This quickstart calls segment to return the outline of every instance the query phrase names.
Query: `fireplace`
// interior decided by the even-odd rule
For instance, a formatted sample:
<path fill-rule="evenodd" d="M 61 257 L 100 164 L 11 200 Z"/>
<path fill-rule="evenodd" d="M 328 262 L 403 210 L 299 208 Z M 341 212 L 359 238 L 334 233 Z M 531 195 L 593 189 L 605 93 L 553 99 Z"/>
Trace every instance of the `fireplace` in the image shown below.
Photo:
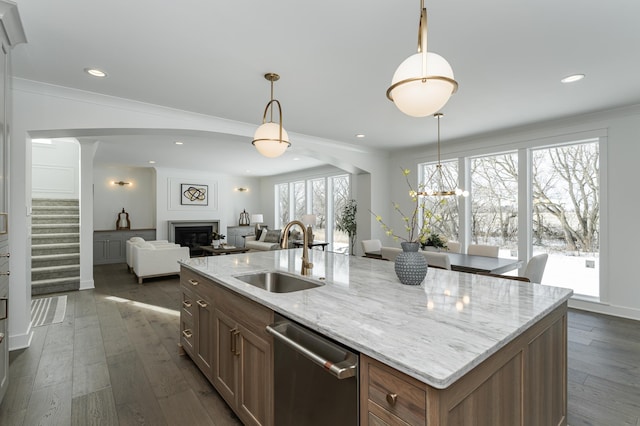
<path fill-rule="evenodd" d="M 174 221 L 169 223 L 169 240 L 189 248 L 190 256 L 201 256 L 203 252 L 200 247 L 211 245 L 213 232 L 219 230 L 219 221 L 206 222 L 200 221 Z"/>

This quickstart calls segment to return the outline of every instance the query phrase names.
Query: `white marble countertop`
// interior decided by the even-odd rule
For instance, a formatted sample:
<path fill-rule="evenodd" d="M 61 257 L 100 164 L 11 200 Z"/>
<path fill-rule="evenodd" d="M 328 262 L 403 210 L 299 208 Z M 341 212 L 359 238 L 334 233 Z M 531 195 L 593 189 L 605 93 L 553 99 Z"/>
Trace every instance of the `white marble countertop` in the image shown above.
<path fill-rule="evenodd" d="M 302 248 L 210 257 L 193 258 L 181 264 L 214 279 L 221 284 L 290 318 L 320 333 L 391 366 L 435 388 L 446 388 L 569 298 L 573 290 L 430 268 L 426 278 L 420 286 L 405 286 L 395 277 L 394 262 L 309 250 L 314 266 L 312 280 L 322 280 L 325 285 L 317 288 L 289 293 L 271 293 L 238 280 L 234 276 L 261 271 L 281 271 L 300 274 Z"/>

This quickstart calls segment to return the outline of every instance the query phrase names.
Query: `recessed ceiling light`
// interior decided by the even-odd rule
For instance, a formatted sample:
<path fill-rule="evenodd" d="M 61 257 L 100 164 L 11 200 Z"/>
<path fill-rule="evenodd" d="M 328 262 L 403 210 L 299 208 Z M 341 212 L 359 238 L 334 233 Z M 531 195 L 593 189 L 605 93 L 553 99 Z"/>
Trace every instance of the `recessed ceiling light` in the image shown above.
<path fill-rule="evenodd" d="M 573 74 L 575 75 L 570 75 L 566 77 L 561 80 L 562 83 L 569 83 L 576 82 L 585 78 L 585 75 L 583 74 Z"/>
<path fill-rule="evenodd" d="M 150 164 L 154 164 L 157 162 L 153 160 L 149 160 L 148 163 Z"/>
<path fill-rule="evenodd" d="M 356 134 L 355 137 L 358 138 L 365 138 L 365 135 L 363 134 Z"/>
<path fill-rule="evenodd" d="M 299 161 L 301 159 L 298 157 L 296 157 L 291 160 L 295 161 Z"/>
<path fill-rule="evenodd" d="M 107 76 L 106 72 L 96 68 L 85 68 L 84 71 L 90 75 L 96 77 L 102 78 Z"/>
<path fill-rule="evenodd" d="M 183 142 L 179 141 L 178 141 L 173 142 L 177 145 L 183 145 Z"/>

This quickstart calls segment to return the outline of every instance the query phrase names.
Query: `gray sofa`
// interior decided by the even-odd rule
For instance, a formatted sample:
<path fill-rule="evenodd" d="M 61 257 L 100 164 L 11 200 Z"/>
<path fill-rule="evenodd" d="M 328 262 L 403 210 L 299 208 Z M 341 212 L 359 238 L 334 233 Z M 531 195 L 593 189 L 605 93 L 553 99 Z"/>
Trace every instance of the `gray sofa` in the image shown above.
<path fill-rule="evenodd" d="M 245 248 L 248 248 L 252 250 L 262 250 L 260 251 L 276 250 L 280 249 L 280 242 L 272 243 L 274 242 L 257 241 L 255 235 L 249 235 L 245 237 Z"/>

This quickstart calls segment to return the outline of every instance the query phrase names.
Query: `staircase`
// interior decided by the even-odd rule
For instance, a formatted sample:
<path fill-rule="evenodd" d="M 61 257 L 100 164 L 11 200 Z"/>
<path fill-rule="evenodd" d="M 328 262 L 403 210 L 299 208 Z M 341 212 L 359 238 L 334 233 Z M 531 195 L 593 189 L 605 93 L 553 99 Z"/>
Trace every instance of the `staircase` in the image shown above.
<path fill-rule="evenodd" d="M 80 255 L 79 232 L 79 207 L 78 200 L 54 199 L 32 199 L 32 263 L 31 267 L 32 295 L 36 295 L 75 290 L 79 290 L 80 284 Z"/>

